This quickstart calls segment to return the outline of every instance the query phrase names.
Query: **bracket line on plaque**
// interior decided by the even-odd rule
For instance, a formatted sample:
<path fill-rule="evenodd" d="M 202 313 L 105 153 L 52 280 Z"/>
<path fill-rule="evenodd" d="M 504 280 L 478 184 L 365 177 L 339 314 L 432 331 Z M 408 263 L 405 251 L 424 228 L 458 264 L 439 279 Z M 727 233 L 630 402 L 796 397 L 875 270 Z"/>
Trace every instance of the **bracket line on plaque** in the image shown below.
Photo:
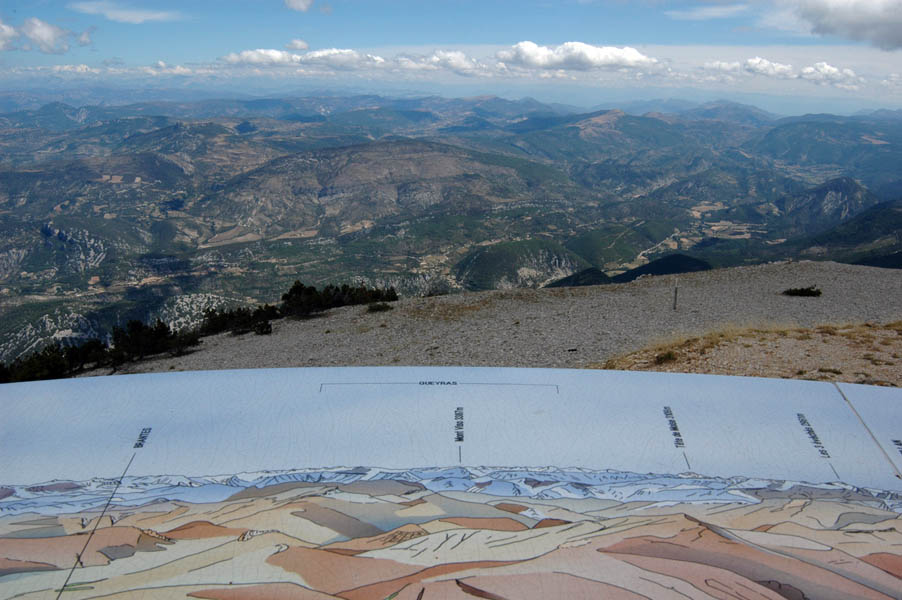
<path fill-rule="evenodd" d="M 837 383 L 833 381 L 833 385 L 872 439 L 875 445 L 880 451 L 890 465 L 896 477 L 902 479 L 902 472 L 885 449 L 876 436 L 867 424 L 858 411 Z"/>
<path fill-rule="evenodd" d="M 100 523 L 105 515 L 117 493 L 120 486 L 137 454 L 135 451 L 131 457 L 121 475 L 116 482 L 114 489 L 97 519 L 94 526 L 89 534 L 81 551 L 76 556 L 75 561 L 57 595 L 55 600 L 59 600 L 68 585 L 71 578 L 79 564 L 82 562 L 82 557 L 86 551 Z"/>
<path fill-rule="evenodd" d="M 449 386 L 422 386 L 425 387 L 453 387 L 476 386 L 512 386 L 535 387 L 554 388 L 556 394 L 560 394 L 560 386 L 556 384 L 518 383 L 496 382 L 459 382 L 455 385 Z M 421 382 L 415 382 L 324 382 L 320 384 L 319 391 L 321 394 L 326 386 L 421 386 Z"/>

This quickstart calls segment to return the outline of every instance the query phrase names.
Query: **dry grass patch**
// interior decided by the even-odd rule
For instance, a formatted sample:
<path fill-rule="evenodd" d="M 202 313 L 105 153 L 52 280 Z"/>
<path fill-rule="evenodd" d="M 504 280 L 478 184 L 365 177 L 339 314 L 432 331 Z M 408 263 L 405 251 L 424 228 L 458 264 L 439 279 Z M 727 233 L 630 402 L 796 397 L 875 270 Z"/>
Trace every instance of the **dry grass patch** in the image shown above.
<path fill-rule="evenodd" d="M 641 350 L 617 356 L 604 362 L 587 365 L 587 368 L 632 370 L 639 365 L 645 364 L 650 359 L 658 364 L 673 362 L 682 354 L 684 358 L 693 355 L 704 355 L 724 344 L 736 343 L 748 348 L 753 347 L 754 343 L 761 341 L 768 335 L 790 336 L 802 334 L 804 330 L 782 325 L 764 325 L 752 327 L 742 327 L 729 325 L 699 336 L 682 337 L 676 336 L 660 339 Z M 668 356 L 668 360 L 658 360 L 658 356 Z"/>
<path fill-rule="evenodd" d="M 489 297 L 484 297 L 474 302 L 467 303 L 454 301 L 456 297 L 449 302 L 445 296 L 440 299 L 431 299 L 426 306 L 409 306 L 403 309 L 403 315 L 415 319 L 422 319 L 446 321 L 459 321 L 473 314 L 486 309 L 494 305 L 494 300 Z"/>
<path fill-rule="evenodd" d="M 863 324 L 827 324 L 811 328 L 804 328 L 769 325 L 743 328 L 731 327 L 703 335 L 664 340 L 637 351 L 615 357 L 602 363 L 588 364 L 588 368 L 702 373 L 820 380 L 895 386 L 902 386 L 902 370 L 895 365 L 902 352 L 902 337 L 895 334 L 902 331 L 902 321 L 887 325 Z"/>
<path fill-rule="evenodd" d="M 542 288 L 542 293 L 557 298 L 582 297 L 587 297 L 591 294 L 595 293 L 600 286 L 576 286 L 572 287 Z M 605 292 L 611 292 L 616 291 L 617 285 L 605 285 Z"/>
<path fill-rule="evenodd" d="M 543 300 L 542 294 L 536 290 L 528 289 L 514 289 L 512 290 L 500 290 L 470 294 L 456 294 L 424 298 L 416 304 L 407 306 L 398 311 L 407 317 L 415 319 L 421 319 L 445 321 L 459 321 L 467 318 L 481 311 L 498 307 L 499 303 L 508 302 L 513 302 L 517 304 L 537 303 Z"/>

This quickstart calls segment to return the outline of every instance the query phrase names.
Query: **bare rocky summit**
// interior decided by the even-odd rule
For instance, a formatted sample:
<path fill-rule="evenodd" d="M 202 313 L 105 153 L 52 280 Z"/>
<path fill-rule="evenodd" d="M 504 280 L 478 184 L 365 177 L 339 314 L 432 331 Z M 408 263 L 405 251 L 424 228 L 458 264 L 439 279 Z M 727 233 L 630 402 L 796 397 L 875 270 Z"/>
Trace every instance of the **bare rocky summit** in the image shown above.
<path fill-rule="evenodd" d="M 777 263 L 668 276 L 644 277 L 631 283 L 573 288 L 505 290 L 399 300 L 389 312 L 370 312 L 365 306 L 338 308 L 314 319 L 274 321 L 272 335 L 215 336 L 204 339 L 200 349 L 186 356 L 161 358 L 133 364 L 118 372 L 329 366 L 454 365 L 571 368 L 654 368 L 657 349 L 723 330 L 795 331 L 796 343 L 811 342 L 808 347 L 787 344 L 769 369 L 756 368 L 765 352 L 776 353 L 775 348 L 755 347 L 753 336 L 721 336 L 724 344 L 735 343 L 730 368 L 707 369 L 703 352 L 684 370 L 781 377 L 803 376 L 854 381 L 892 383 L 893 362 L 902 350 L 899 328 L 881 328 L 890 333 L 866 337 L 821 335 L 805 337 L 800 330 L 856 324 L 888 325 L 902 320 L 902 271 L 836 263 L 803 261 Z M 879 375 L 844 367 L 843 361 L 851 358 L 850 347 L 873 365 L 875 360 L 888 363 Z M 824 337 L 836 338 L 839 357 L 804 363 L 823 366 L 794 366 L 829 346 Z M 790 297 L 781 294 L 787 288 L 813 286 L 823 291 L 821 297 Z M 624 356 L 645 349 L 645 360 L 622 360 Z M 875 355 L 871 342 L 884 354 Z M 846 379 L 828 370 L 846 373 Z M 678 308 L 673 308 L 676 287 Z M 708 343 L 705 352 L 717 345 Z"/>

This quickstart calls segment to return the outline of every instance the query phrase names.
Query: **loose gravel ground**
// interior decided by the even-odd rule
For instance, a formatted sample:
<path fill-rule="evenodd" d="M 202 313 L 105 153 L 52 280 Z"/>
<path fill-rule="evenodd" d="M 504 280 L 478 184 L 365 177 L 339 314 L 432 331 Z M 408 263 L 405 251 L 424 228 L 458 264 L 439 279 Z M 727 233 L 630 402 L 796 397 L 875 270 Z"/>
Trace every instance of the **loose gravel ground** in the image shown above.
<path fill-rule="evenodd" d="M 399 300 L 390 311 L 374 313 L 361 306 L 333 310 L 314 319 L 274 321 L 272 335 L 215 336 L 204 339 L 200 349 L 186 356 L 158 358 L 131 365 L 119 372 L 156 372 L 196 370 L 319 366 L 452 365 L 572 368 L 597 367 L 614 358 L 648 347 L 728 327 L 793 328 L 866 322 L 884 324 L 902 320 L 902 271 L 805 260 L 669 276 L 647 277 L 625 284 L 557 289 L 495 291 Z M 780 293 L 787 288 L 816 285 L 824 294 L 815 298 L 785 296 Z M 754 351 L 744 358 L 752 365 L 755 361 Z M 677 287 L 677 310 L 672 308 Z"/>

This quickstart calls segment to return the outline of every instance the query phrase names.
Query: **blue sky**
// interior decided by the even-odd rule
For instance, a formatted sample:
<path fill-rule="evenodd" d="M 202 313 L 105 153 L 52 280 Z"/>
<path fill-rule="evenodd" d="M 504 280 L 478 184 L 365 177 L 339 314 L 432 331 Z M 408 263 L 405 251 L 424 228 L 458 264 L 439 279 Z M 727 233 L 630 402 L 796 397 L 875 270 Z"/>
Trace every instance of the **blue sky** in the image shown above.
<path fill-rule="evenodd" d="M 377 91 L 390 89 L 446 93 L 496 93 L 586 104 L 600 97 L 736 96 L 792 97 L 794 102 L 902 107 L 902 0 L 745 0 L 715 1 L 619 0 L 200 0 L 177 2 L 154 0 L 6 0 L 0 7 L 0 86 L 13 90 L 52 84 L 215 88 L 262 94 L 283 90 L 330 87 Z"/>

